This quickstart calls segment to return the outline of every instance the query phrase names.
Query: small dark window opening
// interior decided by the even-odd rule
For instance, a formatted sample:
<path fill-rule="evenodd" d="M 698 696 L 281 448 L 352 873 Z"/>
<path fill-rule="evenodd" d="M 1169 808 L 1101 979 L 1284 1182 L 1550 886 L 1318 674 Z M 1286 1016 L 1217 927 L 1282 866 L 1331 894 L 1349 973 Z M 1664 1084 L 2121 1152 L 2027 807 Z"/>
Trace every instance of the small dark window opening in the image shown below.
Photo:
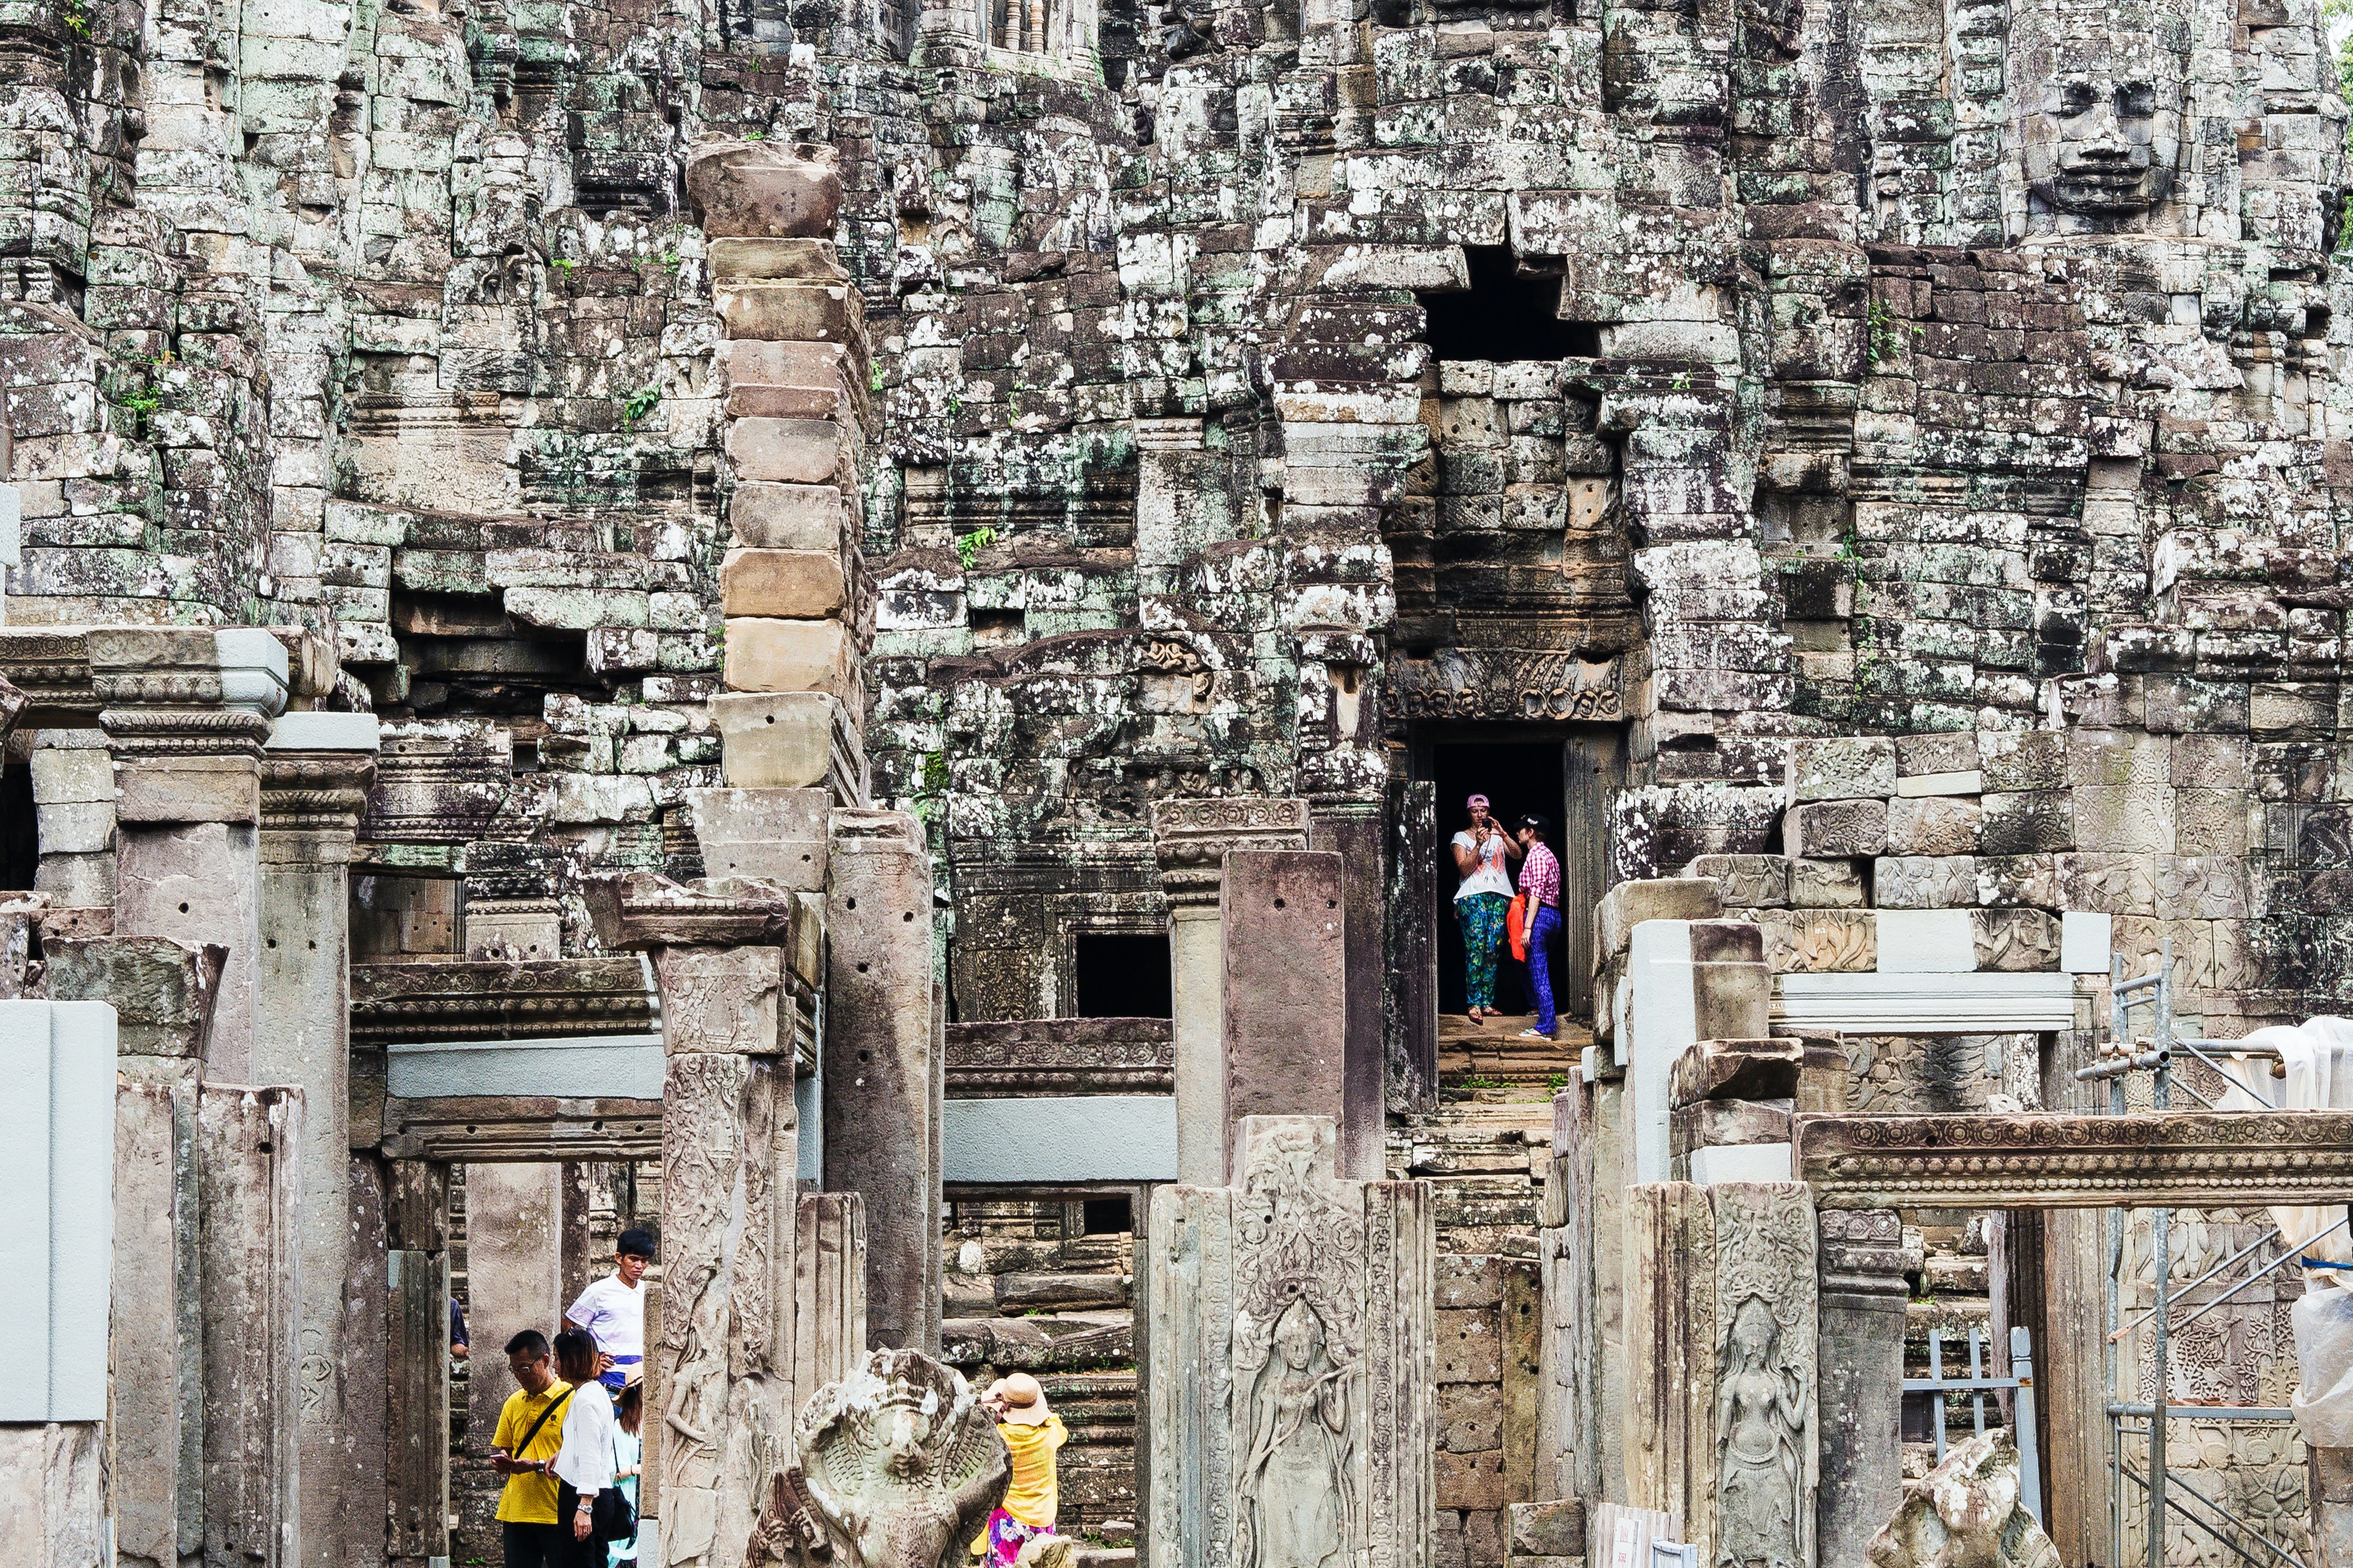
<path fill-rule="evenodd" d="M 0 768 L 0 889 L 10 891 L 31 890 L 35 886 L 38 862 L 37 816 L 29 765 L 16 764 Z"/>
<path fill-rule="evenodd" d="M 1132 1230 L 1131 1204 L 1129 1197 L 1120 1196 L 1084 1200 L 1083 1205 L 1083 1234 L 1088 1236 L 1123 1234 Z"/>
<path fill-rule="evenodd" d="M 1168 942 L 1165 934 L 1082 934 L 1075 937 L 1076 1016 L 1090 1017 L 1173 1017 L 1172 986 Z"/>
<path fill-rule="evenodd" d="M 1438 360 L 1505 362 L 1599 356 L 1599 328 L 1595 323 L 1562 321 L 1557 314 L 1561 280 L 1556 277 L 1518 277 L 1509 247 L 1464 247 L 1471 285 L 1467 291 L 1419 295 L 1427 318 L 1426 338 Z"/>

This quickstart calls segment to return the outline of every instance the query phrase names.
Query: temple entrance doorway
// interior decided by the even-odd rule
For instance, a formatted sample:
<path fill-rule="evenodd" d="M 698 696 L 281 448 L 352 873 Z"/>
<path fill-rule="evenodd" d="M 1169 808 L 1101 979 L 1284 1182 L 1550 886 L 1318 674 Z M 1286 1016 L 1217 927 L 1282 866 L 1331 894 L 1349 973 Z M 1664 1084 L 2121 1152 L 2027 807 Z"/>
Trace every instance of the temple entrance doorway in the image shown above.
<path fill-rule="evenodd" d="M 1498 963 L 1495 1002 L 1505 1019 L 1475 1027 L 1468 1022 L 1464 944 L 1452 908 L 1459 880 L 1451 841 L 1467 824 L 1466 799 L 1474 793 L 1486 795 L 1495 819 L 1508 826 L 1532 812 L 1554 823 L 1551 843 L 1562 869 L 1562 927 L 1550 950 L 1555 998 L 1567 1040 L 1574 1025 L 1589 1025 L 1592 1005 L 1591 910 L 1608 884 L 1607 797 L 1622 779 L 1623 737 L 1616 729 L 1594 726 L 1480 724 L 1451 726 L 1416 738 L 1416 776 L 1431 784 L 1435 808 L 1430 854 L 1434 864 L 1430 913 L 1441 1055 L 1455 1055 L 1457 1039 L 1472 1029 L 1501 1035 L 1526 1026 L 1504 1023 L 1534 1012 L 1525 965 L 1504 952 Z"/>

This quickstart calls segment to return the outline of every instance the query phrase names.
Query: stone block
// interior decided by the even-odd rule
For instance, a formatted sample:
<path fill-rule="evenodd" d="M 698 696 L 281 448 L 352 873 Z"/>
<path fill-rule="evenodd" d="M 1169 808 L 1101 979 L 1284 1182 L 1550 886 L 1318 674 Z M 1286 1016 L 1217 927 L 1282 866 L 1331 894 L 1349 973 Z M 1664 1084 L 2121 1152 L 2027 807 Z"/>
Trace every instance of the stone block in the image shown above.
<path fill-rule="evenodd" d="M 1442 1451 L 1456 1453 L 1485 1452 L 1502 1447 L 1504 1405 L 1502 1387 L 1495 1384 L 1468 1383 L 1440 1385 L 1437 1397 L 1438 1441 Z"/>
<path fill-rule="evenodd" d="M 200 1236 L 183 1234 L 174 1219 L 194 1210 L 194 1149 L 176 1108 L 193 1095 L 193 1071 L 186 1085 L 122 1081 L 117 1089 L 114 1137 L 113 1296 L 119 1328 L 111 1342 L 116 1543 L 121 1563 L 159 1568 L 179 1562 L 182 1486 L 187 1484 L 192 1510 L 199 1477 L 183 1467 L 201 1425 L 201 1402 L 183 1407 L 183 1379 L 195 1377 L 197 1307 L 189 1291 L 196 1277 Z"/>
<path fill-rule="evenodd" d="M 721 575 L 722 609 L 724 616 L 819 619 L 841 615 L 846 605 L 846 584 L 839 552 L 742 548 L 730 550 L 723 558 Z"/>
<path fill-rule="evenodd" d="M 1952 857 L 1976 854 L 1981 809 L 1975 800 L 1947 796 L 1899 797 L 1888 803 L 1887 853 L 1893 856 Z"/>
<path fill-rule="evenodd" d="M 721 736 L 723 776 L 729 786 L 752 788 L 818 786 L 828 783 L 834 732 L 840 721 L 839 700 L 822 692 L 717 694 L 710 701 L 712 721 Z"/>
<path fill-rule="evenodd" d="M 304 1099 L 297 1089 L 206 1085 L 199 1089 L 196 1117 L 197 1165 L 206 1251 L 199 1289 L 203 1328 L 203 1537 L 208 1562 L 282 1562 L 280 1544 L 295 1521 L 298 1470 L 296 1438 L 301 1363 L 298 1284 L 299 1152 Z"/>
<path fill-rule="evenodd" d="M 2113 915 L 2069 911 L 2061 914 L 2061 970 L 2072 973 L 2108 974 L 2111 971 Z"/>
<path fill-rule="evenodd" d="M 259 774 L 257 763 L 246 757 L 196 755 L 164 759 L 127 760 L 118 771 L 117 818 L 123 825 L 168 825 L 210 823 L 248 824 L 258 822 L 259 811 Z"/>
<path fill-rule="evenodd" d="M 842 491 L 833 487 L 739 481 L 728 506 L 735 545 L 765 549 L 839 552 L 846 526 L 846 511 Z"/>
<path fill-rule="evenodd" d="M 38 853 L 44 856 L 65 854 L 97 854 L 111 852 L 115 846 L 116 813 L 111 800 L 100 803 L 58 804 L 37 807 Z"/>
<path fill-rule="evenodd" d="M 707 875 L 715 878 L 749 878 L 771 881 L 797 892 L 823 892 L 828 861 L 830 795 L 820 787 L 751 789 L 731 788 L 688 791 L 687 799 Z"/>
<path fill-rule="evenodd" d="M 1784 849 L 1789 856 L 1817 858 L 1872 858 L 1885 853 L 1888 807 L 1884 799 L 1845 799 L 1819 801 L 1792 806 L 1784 817 Z"/>
<path fill-rule="evenodd" d="M 1874 796 L 1883 798 L 1894 793 L 1898 773 L 1894 742 L 1883 738 L 1845 738 L 1824 740 L 1797 740 L 1790 742 L 1786 778 L 1792 804 Z"/>
<path fill-rule="evenodd" d="M 1499 1512 L 1509 1501 L 1501 1452 L 1472 1454 L 1439 1453 L 1436 1458 L 1436 1500 L 1439 1508 Z"/>
<path fill-rule="evenodd" d="M 1985 856 L 2021 856 L 2065 851 L 2074 847 L 2074 825 L 2069 791 L 2062 788 L 2010 793 L 1990 793 L 1983 796 L 1978 850 Z"/>
<path fill-rule="evenodd" d="M 107 1500 L 102 1489 L 108 1468 L 107 1434 L 102 1422 L 0 1425 L 0 1504 L 7 1508 L 12 1539 L 9 1560 L 13 1568 L 74 1568 L 114 1561 Z"/>
<path fill-rule="evenodd" d="M 828 238 L 718 237 L 709 241 L 708 264 L 713 282 L 789 279 L 839 282 L 848 280 L 835 245 Z"/>
<path fill-rule="evenodd" d="M 862 298 L 853 285 L 780 282 L 724 285 L 713 289 L 714 308 L 729 339 L 849 343 L 861 342 L 865 330 Z"/>
<path fill-rule="evenodd" d="M 1860 868 L 1855 861 L 1787 858 L 1790 906 L 1800 908 L 1861 908 L 1866 903 L 1865 889 Z"/>
<path fill-rule="evenodd" d="M 1997 973 L 2040 973 L 2057 966 L 2061 937 L 2059 921 L 2049 911 L 2034 909 L 1969 910 L 1978 971 Z"/>
<path fill-rule="evenodd" d="M 1436 1305 L 1442 1310 L 1495 1307 L 1501 1303 L 1503 1289 L 1501 1258 L 1493 1255 L 1444 1254 L 1437 1261 L 1434 1271 Z"/>
<path fill-rule="evenodd" d="M 854 643 L 842 623 L 837 620 L 807 621 L 743 617 L 727 620 L 723 679 L 730 691 L 773 693 L 808 692 L 843 698 L 853 689 Z"/>
<path fill-rule="evenodd" d="M 1758 913 L 1758 924 L 1765 940 L 1768 968 L 1774 973 L 1869 973 L 1875 965 L 1875 911 L 1766 910 Z"/>
<path fill-rule="evenodd" d="M 1436 1352 L 1435 1377 L 1439 1384 L 1494 1383 L 1501 1381 L 1503 1354 L 1499 1312 L 1493 1309 L 1438 1310 L 1434 1314 Z"/>
<path fill-rule="evenodd" d="M 201 1058 L 227 951 L 218 945 L 195 946 L 164 937 L 109 937 L 90 939 L 45 938 L 48 987 L 52 1000 L 111 1004 L 117 1012 L 117 1048 L 125 1056 Z"/>
<path fill-rule="evenodd" d="M 28 759 L 36 803 L 41 806 L 100 803 L 111 805 L 117 793 L 111 754 L 101 747 L 69 749 L 37 745 Z"/>
<path fill-rule="evenodd" d="M 57 855 L 42 857 L 36 870 L 35 890 L 47 895 L 51 902 L 48 916 L 43 922 L 45 930 L 53 929 L 59 912 L 68 910 L 104 910 L 110 917 L 116 894 L 117 855 L 111 853 L 86 855 Z"/>
<path fill-rule="evenodd" d="M 1511 1504 L 1508 1509 L 1507 1544 L 1511 1555 L 1581 1558 L 1587 1555 L 1585 1506 L 1581 1500 L 1567 1499 L 1551 1501 Z"/>
<path fill-rule="evenodd" d="M 1795 1095 L 1804 1048 L 1803 1041 L 1791 1036 L 1748 1038 L 1703 1039 L 1687 1047 L 1675 1060 L 1670 1084 L 1670 1102 L 1678 1107 L 1710 1100 L 1788 1100 Z"/>
<path fill-rule="evenodd" d="M 1983 731 L 1978 736 L 1979 762 L 1986 791 L 1992 793 L 2030 792 L 2062 789 L 2068 784 L 2068 751 L 2066 731 L 2039 730 L 2035 731 Z"/>
<path fill-rule="evenodd" d="M 841 204 L 842 189 L 838 162 L 829 146 L 765 142 L 719 142 L 690 154 L 686 181 L 689 204 L 707 235 L 716 237 L 830 238 Z"/>
<path fill-rule="evenodd" d="M 994 1296 L 997 1311 L 1009 1316 L 1034 1310 L 1080 1310 L 1122 1309 L 1129 1305 L 1128 1290 L 1121 1276 L 1114 1274 L 1011 1273 L 996 1276 Z"/>
<path fill-rule="evenodd" d="M 482 900 L 467 904 L 462 916 L 463 949 L 469 962 L 533 962 L 561 958 L 561 914 L 552 901 L 522 900 L 510 901 Z"/>
<path fill-rule="evenodd" d="M 1793 1170 L 1792 1146 L 1787 1142 L 1761 1142 L 1738 1145 L 1694 1148 L 1689 1159 L 1690 1180 L 1704 1187 L 1788 1181 Z"/>
<path fill-rule="evenodd" d="M 1957 731 L 1895 737 L 1899 777 L 1932 776 L 1975 771 L 1980 766 L 1978 733 L 1974 731 Z"/>
<path fill-rule="evenodd" d="M 1902 798 L 1912 798 L 1978 795 L 1983 789 L 1983 774 L 1978 769 L 1945 773 L 1901 776 L 1896 782 L 1895 796 Z"/>
<path fill-rule="evenodd" d="M 842 427 L 828 418 L 737 418 L 729 423 L 725 449 L 738 477 L 744 480 L 816 485 L 832 484 L 844 467 Z"/>
<path fill-rule="evenodd" d="M 1715 882 L 1690 879 L 1667 879 L 1622 881 L 1609 889 L 1596 906 L 1595 966 L 1597 972 L 1627 954 L 1634 927 L 1648 920 L 1705 921 L 1720 918 L 1724 903 Z"/>
<path fill-rule="evenodd" d="M 1962 908 L 1977 903 L 1977 859 L 1968 856 L 1947 857 L 1883 857 L 1873 864 L 1873 900 L 1879 908 L 1898 910 Z"/>
<path fill-rule="evenodd" d="M 1686 868 L 1685 879 L 1712 879 L 1716 884 L 1724 909 L 1781 908 L 1790 902 L 1790 868 L 1787 857 L 1762 855 L 1706 855 L 1694 858 Z"/>
<path fill-rule="evenodd" d="M 1697 1149 L 1790 1142 L 1793 1097 L 1772 1101 L 1736 1100 L 1704 1100 L 1675 1107 L 1672 1120 L 1672 1150 L 1674 1159 L 1684 1160 Z"/>
<path fill-rule="evenodd" d="M 1237 849 L 1227 852 L 1219 894 L 1226 1115 L 1229 1139 L 1247 1116 L 1327 1115 L 1345 1130 L 1345 933 L 1343 857 L 1329 851 Z"/>
<path fill-rule="evenodd" d="M 1974 972 L 1977 966 L 1976 943 L 1969 913 L 1964 910 L 1882 910 L 1877 916 L 1878 973 L 1958 973 Z"/>

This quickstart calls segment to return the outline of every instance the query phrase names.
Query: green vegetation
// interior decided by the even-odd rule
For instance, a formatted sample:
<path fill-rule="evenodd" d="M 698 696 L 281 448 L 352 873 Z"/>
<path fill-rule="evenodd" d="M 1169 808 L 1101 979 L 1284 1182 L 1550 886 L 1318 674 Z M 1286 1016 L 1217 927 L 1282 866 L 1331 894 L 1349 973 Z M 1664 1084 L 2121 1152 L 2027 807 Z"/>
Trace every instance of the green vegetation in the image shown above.
<path fill-rule="evenodd" d="M 624 433 L 634 433 L 636 426 L 663 400 L 660 388 L 649 386 L 629 395 L 624 403 L 621 411 Z"/>
<path fill-rule="evenodd" d="M 997 542 L 999 536 L 996 528 L 985 525 L 957 538 L 955 542 L 955 549 L 964 568 L 968 572 L 974 567 L 979 552 Z"/>

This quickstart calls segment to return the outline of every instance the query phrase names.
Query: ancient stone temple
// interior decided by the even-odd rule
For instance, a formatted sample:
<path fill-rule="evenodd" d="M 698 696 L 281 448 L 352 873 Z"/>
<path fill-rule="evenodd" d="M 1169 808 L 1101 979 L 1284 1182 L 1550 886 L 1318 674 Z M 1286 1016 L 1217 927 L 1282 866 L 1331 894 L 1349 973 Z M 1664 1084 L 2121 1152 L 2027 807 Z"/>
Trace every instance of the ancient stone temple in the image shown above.
<path fill-rule="evenodd" d="M 1725 1568 L 1857 1568 L 1887 1553 L 2087 1563 L 2353 1563 L 2353 1447 L 2317 1415 L 2319 1283 L 2353 1247 L 2281 1218 L 2353 1202 L 2353 1141 L 2331 1024 L 2290 1047 L 2250 1037 L 2353 1011 L 2352 302 L 2341 25 L 2315 0 L 877 0 L 604 6 L 583 0 L 58 0 L 0 7 L 0 1321 L 11 1331 L 0 1461 L 14 1557 L 51 1568 L 500 1568 L 496 1436 L 517 1332 L 554 1331 L 634 1229 L 659 1239 L 639 1292 L 649 1568 L 955 1553 L 997 1498 L 986 1390 L 1025 1371 L 1061 1417 L 1057 1526 L 1088 1568 L 1614 1568 L 1664 1540 Z M 818 1452 L 883 1456 L 901 1485 L 828 1490 Z M 1514 883 L 1557 911 L 1515 959 L 1498 907 Z"/>

